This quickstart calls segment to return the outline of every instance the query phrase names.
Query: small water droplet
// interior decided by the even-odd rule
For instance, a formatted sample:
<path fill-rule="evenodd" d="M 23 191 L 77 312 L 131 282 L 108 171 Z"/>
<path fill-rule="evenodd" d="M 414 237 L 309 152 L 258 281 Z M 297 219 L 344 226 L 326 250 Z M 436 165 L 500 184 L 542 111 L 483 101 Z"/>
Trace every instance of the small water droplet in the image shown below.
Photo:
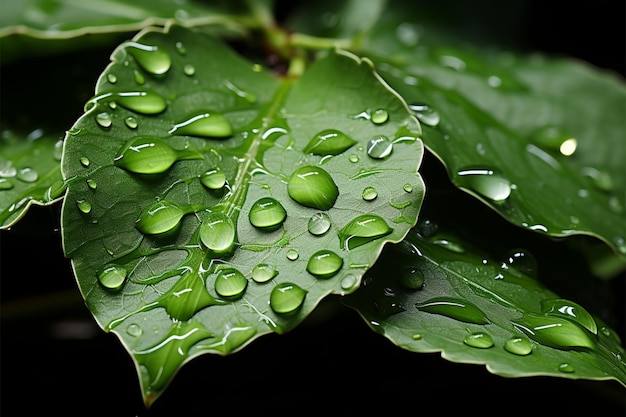
<path fill-rule="evenodd" d="M 183 68 L 183 71 L 186 75 L 191 76 L 195 74 L 195 67 L 191 64 L 185 64 Z"/>
<path fill-rule="evenodd" d="M 424 104 L 413 104 L 408 106 L 412 110 L 420 122 L 428 126 L 435 127 L 440 123 L 440 117 L 438 113 L 429 106 Z"/>
<path fill-rule="evenodd" d="M 502 269 L 510 270 L 514 270 L 533 278 L 537 278 L 537 270 L 538 272 L 537 261 L 533 255 L 524 249 L 513 249 L 505 257 L 501 265 Z"/>
<path fill-rule="evenodd" d="M 36 182 L 39 178 L 37 171 L 29 167 L 27 167 L 20 169 L 17 173 L 16 177 L 20 180 L 27 183 L 31 183 Z"/>
<path fill-rule="evenodd" d="M 184 120 L 174 125 L 167 133 L 174 135 L 186 135 L 207 138 L 227 138 L 232 136 L 233 132 L 231 124 L 225 116 L 216 112 L 201 112 L 192 114 Z"/>
<path fill-rule="evenodd" d="M 85 158 L 84 156 L 80 158 L 80 163 L 85 167 L 89 167 L 90 165 L 90 161 L 86 156 Z"/>
<path fill-rule="evenodd" d="M 171 68 L 171 59 L 168 52 L 155 45 L 142 44 L 138 42 L 127 42 L 125 45 L 127 50 L 136 60 L 139 65 L 146 71 L 155 75 L 163 75 Z"/>
<path fill-rule="evenodd" d="M 521 319 L 512 322 L 514 326 L 522 331 L 532 339 L 542 344 L 560 349 L 590 348 L 594 349 L 595 343 L 587 330 L 576 322 L 560 317 L 553 315 L 540 315 L 531 313 L 523 314 Z"/>
<path fill-rule="evenodd" d="M 131 129 L 135 129 L 138 127 L 138 123 L 136 118 L 132 116 L 129 116 L 124 119 L 124 121 L 126 126 Z"/>
<path fill-rule="evenodd" d="M 371 201 L 376 199 L 378 196 L 377 190 L 373 187 L 369 186 L 362 190 L 362 196 L 363 200 L 367 201 Z"/>
<path fill-rule="evenodd" d="M 379 125 L 385 123 L 389 118 L 388 112 L 386 110 L 382 109 L 376 109 L 371 116 L 371 119 L 372 123 Z"/>
<path fill-rule="evenodd" d="M 316 252 L 310 257 L 306 267 L 307 272 L 319 278 L 329 278 L 337 274 L 343 265 L 343 258 L 331 251 L 325 249 Z"/>
<path fill-rule="evenodd" d="M 225 186 L 226 182 L 226 177 L 222 170 L 218 166 L 205 172 L 200 176 L 200 180 L 203 185 L 209 189 L 213 190 L 217 190 L 221 189 Z"/>
<path fill-rule="evenodd" d="M 532 344 L 529 339 L 521 337 L 514 337 L 507 340 L 504 345 L 504 349 L 509 352 L 517 355 L 524 356 L 530 354 L 532 351 Z"/>
<path fill-rule="evenodd" d="M 145 84 L 145 78 L 144 76 L 140 71 L 136 70 L 134 72 L 134 78 L 135 82 L 139 85 L 141 85 Z"/>
<path fill-rule="evenodd" d="M 219 271 L 219 272 L 215 280 L 214 286 L 216 293 L 225 298 L 234 299 L 242 296 L 248 284 L 246 277 L 239 271 L 233 268 L 227 268 Z"/>
<path fill-rule="evenodd" d="M 249 222 L 255 227 L 267 231 L 273 231 L 278 229 L 286 219 L 287 215 L 286 211 L 282 205 L 276 200 L 270 197 L 264 197 L 255 202 L 250 209 L 249 214 Z"/>
<path fill-rule="evenodd" d="M 0 178 L 0 190 L 9 190 L 13 188 L 14 186 L 13 182 L 10 179 L 6 178 Z"/>
<path fill-rule="evenodd" d="M 131 323 L 126 329 L 127 334 L 133 337 L 138 337 L 142 335 L 143 331 L 141 327 L 137 324 L 135 323 Z"/>
<path fill-rule="evenodd" d="M 342 278 L 340 286 L 341 285 L 342 290 L 348 291 L 352 290 L 356 287 L 358 283 L 358 279 L 355 275 L 351 274 L 347 274 Z"/>
<path fill-rule="evenodd" d="M 593 318 L 582 306 L 572 301 L 558 298 L 560 299 L 549 299 L 541 301 L 541 308 L 542 312 L 548 315 L 555 315 L 564 317 L 573 320 L 591 332 L 597 334 L 598 330 L 596 321 Z"/>
<path fill-rule="evenodd" d="M 419 235 L 425 238 L 433 237 L 437 234 L 438 230 L 438 224 L 429 219 L 423 219 L 418 222 L 416 230 Z"/>
<path fill-rule="evenodd" d="M 581 169 L 581 175 L 589 179 L 592 184 L 599 190 L 603 191 L 608 192 L 612 191 L 614 187 L 613 181 L 611 175 L 607 171 L 601 170 L 591 167 L 585 167 Z"/>
<path fill-rule="evenodd" d="M 413 186 L 411 184 L 407 183 L 405 185 L 404 183 L 403 189 L 405 192 L 410 193 L 413 191 Z"/>
<path fill-rule="evenodd" d="M 127 275 L 127 271 L 125 268 L 118 265 L 107 265 L 99 272 L 98 277 L 100 284 L 106 288 L 113 290 L 119 290 L 125 282 Z"/>
<path fill-rule="evenodd" d="M 235 227 L 232 221 L 228 216 L 221 212 L 211 212 L 205 220 L 201 224 L 199 230 L 201 241 L 207 248 L 217 254 L 229 253 L 233 247 L 235 239 Z"/>
<path fill-rule="evenodd" d="M 496 169 L 484 168 L 466 168 L 457 172 L 457 177 L 460 186 L 466 187 L 495 202 L 501 202 L 505 200 L 510 196 L 511 190 L 511 185 L 508 179 Z"/>
<path fill-rule="evenodd" d="M 90 189 L 95 190 L 97 187 L 97 182 L 93 179 L 87 179 L 86 182 L 87 185 Z"/>
<path fill-rule="evenodd" d="M 112 73 L 108 73 L 107 76 L 106 76 L 109 83 L 114 84 L 117 82 L 117 77 L 116 75 Z"/>
<path fill-rule="evenodd" d="M 86 214 L 90 213 L 92 209 L 92 204 L 85 200 L 76 200 L 76 204 L 78 208 L 82 213 Z"/>
<path fill-rule="evenodd" d="M 417 290 L 423 288 L 424 283 L 425 279 L 423 273 L 418 269 L 414 267 L 408 267 L 403 270 L 398 278 L 398 281 L 401 286 L 409 290 Z"/>
<path fill-rule="evenodd" d="M 333 129 L 327 129 L 316 134 L 308 143 L 303 150 L 304 153 L 309 153 L 322 156 L 331 155 L 337 155 L 342 153 L 357 143 L 357 142 L 340 131 Z"/>
<path fill-rule="evenodd" d="M 95 118 L 97 123 L 102 127 L 105 128 L 109 128 L 112 124 L 112 120 L 110 114 L 106 112 L 102 112 L 97 114 Z"/>
<path fill-rule="evenodd" d="M 170 168 L 176 161 L 184 159 L 203 159 L 202 154 L 189 149 L 179 151 L 175 150 L 164 141 L 156 137 L 138 136 L 129 141 L 118 153 L 114 160 L 114 164 L 119 167 L 131 172 L 141 174 L 159 174 L 164 172 Z"/>
<path fill-rule="evenodd" d="M 296 312 L 302 305 L 306 296 L 307 291 L 295 284 L 286 282 L 277 285 L 273 288 L 270 297 L 270 306 L 275 313 L 280 314 L 291 314 Z"/>
<path fill-rule="evenodd" d="M 328 210 L 333 206 L 339 194 L 339 191 L 331 176 L 326 171 L 319 167 L 313 166 L 303 166 L 294 171 L 289 177 L 287 187 L 289 196 L 301 205 L 322 210 Z"/>
<path fill-rule="evenodd" d="M 295 249 L 289 249 L 288 251 L 287 249 L 286 255 L 289 260 L 294 261 L 298 259 L 299 258 L 299 254 L 297 250 Z"/>
<path fill-rule="evenodd" d="M 493 340 L 489 334 L 482 332 L 476 332 L 470 334 L 464 338 L 463 342 L 467 345 L 473 347 L 483 349 L 490 348 L 494 346 Z"/>
<path fill-rule="evenodd" d="M 114 90 L 102 93 L 90 99 L 85 106 L 86 111 L 90 109 L 99 102 L 114 102 L 127 109 L 139 113 L 148 115 L 162 113 L 167 107 L 167 102 L 157 92 L 146 89 L 141 91 L 127 90 Z"/>
<path fill-rule="evenodd" d="M 330 217 L 326 213 L 322 212 L 318 212 L 311 216 L 308 222 L 308 231 L 312 234 L 316 236 L 320 236 L 325 234 L 330 229 L 331 225 Z"/>
<path fill-rule="evenodd" d="M 490 323 L 483 311 L 473 304 L 467 301 L 450 297 L 436 297 L 421 303 L 416 303 L 415 305 L 417 309 L 431 313 L 443 315 L 463 322 L 478 324 L 488 324 Z"/>
<path fill-rule="evenodd" d="M 141 232 L 145 234 L 159 234 L 167 232 L 175 228 L 179 224 L 182 217 L 186 214 L 185 210 L 176 204 L 165 200 L 161 200 L 156 202 L 147 208 L 139 217 L 136 223 L 136 228 Z"/>
<path fill-rule="evenodd" d="M 340 230 L 339 237 L 342 248 L 350 250 L 385 236 L 391 233 L 394 230 L 388 226 L 384 219 L 374 214 L 364 214 L 353 219 Z"/>
<path fill-rule="evenodd" d="M 272 279 L 278 275 L 278 271 L 272 266 L 266 263 L 261 263 L 254 266 L 251 273 L 251 276 L 254 281 L 258 283 L 264 283 Z"/>
<path fill-rule="evenodd" d="M 175 44 L 176 51 L 182 56 L 185 56 L 187 52 L 186 49 L 186 48 L 182 42 L 178 41 Z"/>
<path fill-rule="evenodd" d="M 359 162 L 359 156 L 355 154 L 351 154 L 349 157 L 349 161 L 353 163 L 355 163 Z"/>
<path fill-rule="evenodd" d="M 558 370 L 561 372 L 566 373 L 573 373 L 575 370 L 573 366 L 567 363 L 562 363 L 558 366 Z"/>
<path fill-rule="evenodd" d="M 368 141 L 367 148 L 367 153 L 371 158 L 378 159 L 382 159 L 388 156 L 392 153 L 393 148 L 393 144 L 386 136 L 382 135 L 378 135 Z"/>

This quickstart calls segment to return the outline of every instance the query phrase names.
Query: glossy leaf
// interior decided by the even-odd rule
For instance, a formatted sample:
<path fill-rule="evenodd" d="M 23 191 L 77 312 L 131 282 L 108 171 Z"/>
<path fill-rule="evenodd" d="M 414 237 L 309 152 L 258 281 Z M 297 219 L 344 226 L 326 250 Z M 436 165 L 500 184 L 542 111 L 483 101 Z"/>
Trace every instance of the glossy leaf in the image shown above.
<path fill-rule="evenodd" d="M 64 250 L 73 266 L 81 292 L 100 326 L 117 334 L 137 362 L 146 403 L 158 397 L 180 366 L 201 353 L 234 353 L 259 336 L 271 332 L 283 333 L 295 327 L 328 294 L 345 294 L 354 291 L 387 242 L 400 242 L 415 223 L 425 189 L 418 171 L 423 152 L 419 124 L 402 99 L 379 80 L 370 63 L 345 52 L 330 51 L 313 63 L 299 79 L 282 77 L 240 57 L 210 36 L 174 25 L 165 30 L 149 29 L 116 49 L 85 112 L 67 134 L 62 170 L 69 185 L 62 216 Z M 319 138 L 327 129 L 334 129 L 355 141 L 335 140 L 337 136 Z M 363 198 L 363 189 L 375 189 L 377 198 Z M 303 149 L 328 149 L 321 155 Z"/>

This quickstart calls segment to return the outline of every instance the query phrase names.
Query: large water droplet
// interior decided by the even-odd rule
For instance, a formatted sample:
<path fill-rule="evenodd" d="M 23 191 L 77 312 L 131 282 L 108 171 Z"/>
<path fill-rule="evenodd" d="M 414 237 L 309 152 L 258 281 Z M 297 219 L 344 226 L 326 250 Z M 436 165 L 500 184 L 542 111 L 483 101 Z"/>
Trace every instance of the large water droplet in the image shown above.
<path fill-rule="evenodd" d="M 185 210 L 176 204 L 165 200 L 161 200 L 153 204 L 140 215 L 136 223 L 136 228 L 144 234 L 159 234 L 167 232 L 173 229 L 177 226 L 184 215 L 187 214 Z"/>
<path fill-rule="evenodd" d="M 178 151 L 174 149 L 161 139 L 153 137 L 142 136 L 138 136 L 129 141 L 120 151 L 113 161 L 115 165 L 128 171 L 141 174 L 157 174 L 162 173 L 169 169 L 176 161 L 184 159 L 202 159 L 202 154 L 196 151 L 189 149 Z"/>
<path fill-rule="evenodd" d="M 439 114 L 428 105 L 420 104 L 413 104 L 408 106 L 414 113 L 420 122 L 426 125 L 433 127 L 437 126 L 440 122 L 440 118 Z"/>
<path fill-rule="evenodd" d="M 167 104 L 163 98 L 157 92 L 147 89 L 138 91 L 130 90 L 113 90 L 109 92 L 102 93 L 90 99 L 85 106 L 86 111 L 90 109 L 99 102 L 115 102 L 127 109 L 139 113 L 148 115 L 161 113 L 167 108 Z"/>
<path fill-rule="evenodd" d="M 245 276 L 239 271 L 233 268 L 225 268 L 227 269 L 220 270 L 215 280 L 214 286 L 216 291 L 220 296 L 231 299 L 242 296 L 247 286 L 248 282 Z"/>
<path fill-rule="evenodd" d="M 329 278 L 337 274 L 343 265 L 343 258 L 331 251 L 325 249 L 315 252 L 310 258 L 307 264 L 306 269 L 309 273 L 319 278 Z"/>
<path fill-rule="evenodd" d="M 365 214 L 357 217 L 352 220 L 341 229 L 339 233 L 339 237 L 342 248 L 350 250 L 385 236 L 389 234 L 393 231 L 382 218 L 374 214 Z"/>
<path fill-rule="evenodd" d="M 195 113 L 191 115 L 184 120 L 174 125 L 168 132 L 173 135 L 186 135 L 207 138 L 227 138 L 232 136 L 233 132 L 231 124 L 225 116 L 219 113 L 204 111 L 206 112 Z"/>
<path fill-rule="evenodd" d="M 578 304 L 572 301 L 564 299 L 549 299 L 541 301 L 541 308 L 542 312 L 548 315 L 554 315 L 564 317 L 573 320 L 591 332 L 597 334 L 598 330 L 596 322 L 588 311 Z"/>
<path fill-rule="evenodd" d="M 273 231 L 278 229 L 286 219 L 287 215 L 286 211 L 282 205 L 276 200 L 270 197 L 265 197 L 258 200 L 251 206 L 248 217 L 251 224 L 257 228 L 267 231 Z"/>
<path fill-rule="evenodd" d="M 207 171 L 200 176 L 200 180 L 203 185 L 209 189 L 214 190 L 218 190 L 223 188 L 226 182 L 226 177 L 222 170 L 218 167 L 216 167 Z"/>
<path fill-rule="evenodd" d="M 232 221 L 228 216 L 221 212 L 211 212 L 208 216 L 201 224 L 199 230 L 201 241 L 207 248 L 217 254 L 229 253 L 233 247 L 235 239 L 235 227 Z"/>
<path fill-rule="evenodd" d="M 127 42 L 125 45 L 127 50 L 136 60 L 139 65 L 146 71 L 155 75 L 163 75 L 171 68 L 171 59 L 168 52 L 155 45 L 142 44 L 138 42 Z"/>
<path fill-rule="evenodd" d="M 514 326 L 518 328 L 525 333 L 532 339 L 542 344 L 561 349 L 572 349 L 580 347 L 587 348 L 595 348 L 595 343 L 590 334 L 586 329 L 575 322 L 553 315 L 540 315 L 528 313 L 517 321 L 513 321 Z"/>
<path fill-rule="evenodd" d="M 435 297 L 422 303 L 418 303 L 414 306 L 420 310 L 430 313 L 443 315 L 464 322 L 478 324 L 488 324 L 490 323 L 483 311 L 473 304 L 467 301 L 450 297 Z"/>
<path fill-rule="evenodd" d="M 106 265 L 98 274 L 98 279 L 101 285 L 108 289 L 117 290 L 121 288 L 125 281 L 127 276 L 127 271 L 125 268 L 118 265 Z"/>
<path fill-rule="evenodd" d="M 102 113 L 98 113 L 95 117 L 97 124 L 104 128 L 109 128 L 112 124 L 112 119 L 110 114 L 106 112 L 100 112 Z"/>
<path fill-rule="evenodd" d="M 311 216 L 308 222 L 308 230 L 312 235 L 319 236 L 324 235 L 330 229 L 331 225 L 330 217 L 325 212 L 320 212 Z"/>
<path fill-rule="evenodd" d="M 457 176 L 460 185 L 469 188 L 487 198 L 496 202 L 501 202 L 507 199 L 511 192 L 511 185 L 509 181 L 505 176 L 495 169 L 485 168 L 467 168 L 462 170 L 458 171 Z"/>
<path fill-rule="evenodd" d="M 371 158 L 378 159 L 382 159 L 390 155 L 393 149 L 393 145 L 389 138 L 383 135 L 378 135 L 368 141 L 367 148 L 367 153 Z"/>
<path fill-rule="evenodd" d="M 330 155 L 336 155 L 340 154 L 351 147 L 357 142 L 340 131 L 333 129 L 328 129 L 320 132 L 313 137 L 305 147 L 303 150 L 304 153 L 309 153 L 323 156 Z"/>
<path fill-rule="evenodd" d="M 493 347 L 494 345 L 493 340 L 489 334 L 482 332 L 476 332 L 470 334 L 464 338 L 463 342 L 467 345 L 472 347 L 484 349 Z"/>
<path fill-rule="evenodd" d="M 270 297 L 270 305 L 273 311 L 278 314 L 291 314 L 296 312 L 302 305 L 306 296 L 307 291 L 295 284 L 286 282 L 277 285 L 273 288 Z"/>
<path fill-rule="evenodd" d="M 522 337 L 513 337 L 505 342 L 504 349 L 509 352 L 517 355 L 524 356 L 532 353 L 532 348 L 533 346 L 529 339 Z"/>
<path fill-rule="evenodd" d="M 251 276 L 254 281 L 258 283 L 264 283 L 272 279 L 278 275 L 278 271 L 274 267 L 269 264 L 265 263 L 261 263 L 254 266 L 251 273 Z"/>
<path fill-rule="evenodd" d="M 300 204 L 305 206 L 322 210 L 328 210 L 333 206 L 339 194 L 339 191 L 331 176 L 326 171 L 319 167 L 313 166 L 303 166 L 294 171 L 289 178 L 287 186 L 288 192 L 291 198 Z"/>

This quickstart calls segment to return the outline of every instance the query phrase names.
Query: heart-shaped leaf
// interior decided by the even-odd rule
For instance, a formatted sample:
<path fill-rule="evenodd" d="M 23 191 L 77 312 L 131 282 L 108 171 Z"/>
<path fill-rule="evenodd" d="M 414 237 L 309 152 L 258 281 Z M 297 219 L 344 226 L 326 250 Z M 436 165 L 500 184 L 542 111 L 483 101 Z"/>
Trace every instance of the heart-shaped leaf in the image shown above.
<path fill-rule="evenodd" d="M 344 52 L 330 51 L 313 63 L 299 80 L 281 76 L 245 60 L 209 35 L 174 26 L 162 30 L 148 29 L 116 49 L 110 65 L 99 79 L 95 96 L 87 103 L 86 112 L 66 135 L 62 170 L 68 185 L 62 217 L 64 251 L 71 260 L 83 297 L 101 326 L 116 333 L 138 364 L 144 396 L 148 405 L 157 398 L 182 364 L 202 353 L 230 354 L 264 333 L 289 331 L 311 312 L 326 294 L 348 294 L 358 288 L 362 275 L 373 264 L 386 242 L 400 242 L 415 223 L 425 189 L 418 170 L 423 152 L 419 124 L 403 100 L 382 82 L 369 62 Z"/>

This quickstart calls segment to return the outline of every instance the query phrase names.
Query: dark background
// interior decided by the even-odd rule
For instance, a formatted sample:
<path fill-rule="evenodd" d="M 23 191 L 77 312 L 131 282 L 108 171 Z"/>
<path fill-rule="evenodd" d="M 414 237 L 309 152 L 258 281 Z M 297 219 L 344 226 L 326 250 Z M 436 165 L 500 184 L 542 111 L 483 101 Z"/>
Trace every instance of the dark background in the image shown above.
<path fill-rule="evenodd" d="M 225 357 L 205 355 L 182 368 L 177 377 L 149 412 L 143 408 L 134 363 L 114 335 L 101 332 L 81 300 L 68 260 L 63 257 L 59 227 L 60 205 L 31 208 L 26 217 L 8 231 L 0 231 L 0 410 L 3 416 L 35 415 L 42 413 L 67 416 L 147 416 L 242 414 L 358 413 L 384 410 L 385 414 L 458 412 L 495 414 L 521 412 L 531 415 L 580 415 L 582 410 L 592 415 L 623 416 L 626 409 L 625 390 L 616 383 L 540 377 L 510 379 L 492 375 L 481 365 L 455 364 L 442 359 L 436 354 L 415 354 L 396 347 L 386 339 L 370 330 L 356 313 L 339 305 L 336 298 L 327 299 L 305 322 L 288 334 L 263 336 L 241 352 Z M 625 2 L 599 0 L 579 7 L 559 2 L 458 2 L 448 1 L 464 22 L 458 29 L 487 37 L 498 34 L 497 43 L 514 43 L 527 49 L 575 57 L 625 76 Z M 42 66 L 14 65 L 2 70 L 2 90 L 9 91 L 28 79 L 35 80 Z M 111 51 L 95 51 L 72 59 L 100 59 L 103 65 L 94 72 L 79 74 L 95 80 Z M 623 316 L 624 278 L 617 277 L 611 287 L 622 301 L 616 313 Z M 509 5 L 517 5 L 521 11 L 512 24 Z M 47 70 L 51 70 L 59 61 L 49 60 Z M 13 103 L 1 102 L 3 113 Z"/>

